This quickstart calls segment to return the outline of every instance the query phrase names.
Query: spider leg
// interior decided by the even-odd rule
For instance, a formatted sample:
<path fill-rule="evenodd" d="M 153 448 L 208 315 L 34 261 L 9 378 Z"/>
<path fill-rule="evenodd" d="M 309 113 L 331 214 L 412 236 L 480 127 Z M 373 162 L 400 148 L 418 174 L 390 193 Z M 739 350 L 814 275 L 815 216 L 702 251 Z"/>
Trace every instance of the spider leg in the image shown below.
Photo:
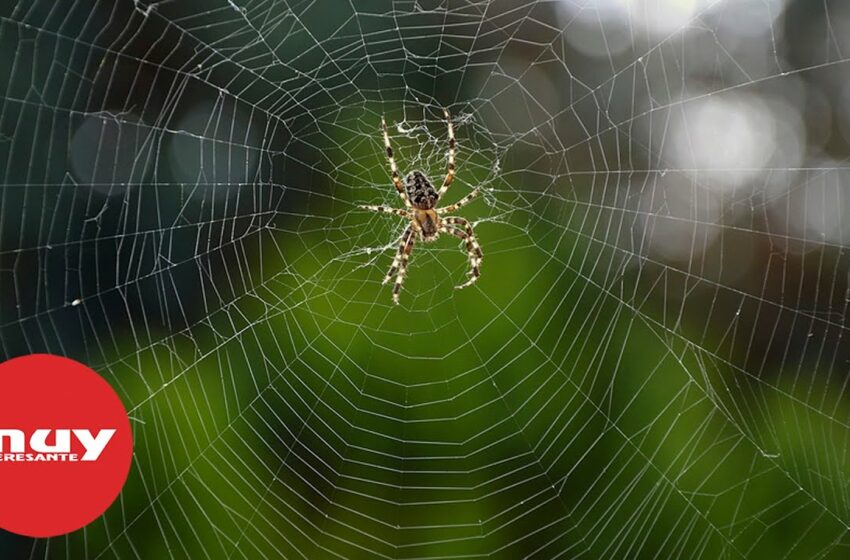
<path fill-rule="evenodd" d="M 467 204 L 475 198 L 480 194 L 480 187 L 473 190 L 473 191 L 457 202 L 453 204 L 436 210 L 438 214 L 446 214 L 454 212 Z"/>
<path fill-rule="evenodd" d="M 466 247 L 470 262 L 471 269 L 469 273 L 470 279 L 466 282 L 456 287 L 456 289 L 461 289 L 469 286 L 476 282 L 480 276 L 480 266 L 483 259 L 483 254 L 476 238 L 471 224 L 465 219 L 458 217 L 447 217 L 443 222 L 448 225 L 444 227 L 446 232 L 466 240 Z"/>
<path fill-rule="evenodd" d="M 448 110 L 444 108 L 443 112 L 447 122 L 448 128 L 448 142 L 449 148 L 448 157 L 447 174 L 441 187 L 438 193 L 438 197 L 442 197 L 448 189 L 454 179 L 455 173 L 455 158 L 456 140 L 455 140 L 453 124 Z"/>
<path fill-rule="evenodd" d="M 403 217 L 408 217 L 408 212 L 402 209 L 393 208 L 385 206 L 363 205 L 358 205 L 359 208 L 376 212 L 381 213 L 392 214 L 397 215 Z"/>
<path fill-rule="evenodd" d="M 406 274 L 410 256 L 415 242 L 416 236 L 412 230 L 408 230 L 411 232 L 407 235 L 407 239 L 402 248 L 400 248 L 400 263 L 398 267 L 398 271 L 396 281 L 393 288 L 393 300 L 394 304 L 398 305 L 401 288 Z"/>
<path fill-rule="evenodd" d="M 390 143 L 390 139 L 385 119 L 382 115 L 381 122 L 386 153 L 389 161 L 392 174 L 392 180 L 396 189 L 404 202 L 405 206 L 409 208 L 411 205 L 400 179 L 398 169 L 394 157 L 393 150 Z"/>
<path fill-rule="evenodd" d="M 471 279 L 462 285 L 455 287 L 461 289 L 470 285 L 476 281 L 480 273 L 477 274 L 473 271 L 477 271 L 481 261 L 482 255 L 477 243 L 473 244 L 474 238 L 469 236 L 465 231 L 458 229 L 458 226 L 452 225 L 442 225 L 441 231 L 455 236 L 466 242 L 467 253 L 470 261 L 471 270 L 470 274 L 473 275 Z"/>
<path fill-rule="evenodd" d="M 457 226 L 443 224 L 440 228 L 440 232 L 447 233 L 459 238 L 465 242 L 468 255 L 471 261 L 472 256 L 471 247 L 469 241 L 469 236 L 462 230 L 457 228 Z"/>
<path fill-rule="evenodd" d="M 403 233 L 401 237 L 399 246 L 391 266 L 382 283 L 384 285 L 388 283 L 396 274 L 399 269 L 403 253 L 410 238 L 413 237 L 413 231 L 412 226 L 408 226 Z"/>

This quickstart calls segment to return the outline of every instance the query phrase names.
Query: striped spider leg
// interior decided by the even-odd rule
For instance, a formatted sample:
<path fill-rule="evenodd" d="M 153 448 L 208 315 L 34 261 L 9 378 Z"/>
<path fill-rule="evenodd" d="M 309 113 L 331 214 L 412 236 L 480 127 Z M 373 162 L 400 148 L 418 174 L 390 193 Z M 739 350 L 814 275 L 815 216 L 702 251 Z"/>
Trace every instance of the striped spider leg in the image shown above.
<path fill-rule="evenodd" d="M 463 218 L 457 217 L 448 217 L 443 220 L 442 230 L 465 241 L 470 264 L 469 280 L 460 285 L 456 286 L 456 289 L 462 289 L 471 285 L 479 279 L 480 275 L 480 266 L 483 260 L 483 253 L 476 238 L 471 224 Z"/>
<path fill-rule="evenodd" d="M 448 130 L 448 143 L 449 149 L 448 154 L 447 173 L 443 183 L 438 193 L 438 198 L 442 197 L 446 192 L 453 181 L 456 172 L 455 163 L 455 158 L 456 142 L 454 134 L 454 130 L 450 115 L 447 109 L 443 108 L 444 116 L 447 122 Z"/>
<path fill-rule="evenodd" d="M 476 187 L 473 191 L 457 202 L 448 206 L 436 209 L 437 214 L 447 214 L 452 213 L 456 211 L 470 202 L 477 197 L 480 193 L 480 187 Z"/>
<path fill-rule="evenodd" d="M 390 140 L 385 118 L 382 115 L 381 123 L 386 154 L 390 165 L 393 183 L 404 203 L 407 208 L 411 208 L 411 204 L 407 194 L 401 182 L 396 162 L 394 156 L 393 148 L 391 147 Z"/>
<path fill-rule="evenodd" d="M 409 225 L 405 230 L 401 238 L 400 243 L 392 264 L 382 283 L 385 285 L 396 275 L 396 280 L 393 289 L 392 295 L 394 304 L 398 304 L 401 289 L 407 270 L 410 255 L 414 245 L 416 237 L 413 225 Z"/>

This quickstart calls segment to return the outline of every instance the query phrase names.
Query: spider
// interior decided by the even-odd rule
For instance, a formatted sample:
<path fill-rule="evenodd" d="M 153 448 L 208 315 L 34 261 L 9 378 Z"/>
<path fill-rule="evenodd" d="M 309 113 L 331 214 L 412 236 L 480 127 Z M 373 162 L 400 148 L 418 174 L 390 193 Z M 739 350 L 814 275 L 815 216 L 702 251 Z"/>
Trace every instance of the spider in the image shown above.
<path fill-rule="evenodd" d="M 440 217 L 457 210 L 472 201 L 481 191 L 477 188 L 456 203 L 440 208 L 435 207 L 446 192 L 453 181 L 456 173 L 454 160 L 456 144 L 452 122 L 448 110 L 442 110 L 448 126 L 448 157 L 447 174 L 438 192 L 423 172 L 416 170 L 408 174 L 402 184 L 394 157 L 385 119 L 381 120 L 384 142 L 394 185 L 405 205 L 405 210 L 384 206 L 361 205 L 360 208 L 381 213 L 393 214 L 411 220 L 401 236 L 399 246 L 390 268 L 383 281 L 386 285 L 396 274 L 396 278 L 392 293 L 393 303 L 398 304 L 401 289 L 407 269 L 408 263 L 415 241 L 431 242 L 437 239 L 440 233 L 447 233 L 459 238 L 465 242 L 470 263 L 469 280 L 455 288 L 462 289 L 476 282 L 480 276 L 480 267 L 483 255 L 470 222 L 460 217 Z"/>

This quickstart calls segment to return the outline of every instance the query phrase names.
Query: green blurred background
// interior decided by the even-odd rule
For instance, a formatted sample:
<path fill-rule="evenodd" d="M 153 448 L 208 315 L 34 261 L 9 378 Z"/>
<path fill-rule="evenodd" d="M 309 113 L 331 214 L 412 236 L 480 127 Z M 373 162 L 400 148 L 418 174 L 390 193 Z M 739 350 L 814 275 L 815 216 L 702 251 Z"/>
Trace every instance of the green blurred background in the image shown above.
<path fill-rule="evenodd" d="M 36 541 L 0 534 L 1 558 L 846 558 L 850 553 L 848 350 L 848 119 L 850 11 L 840 3 L 771 0 L 345 1 L 4 1 L 0 13 L 0 343 L 3 359 L 35 351 L 68 355 L 92 366 L 115 386 L 131 414 L 135 441 L 135 465 L 119 501 L 97 522 L 67 537 Z M 462 291 L 467 256 L 455 238 L 416 247 L 399 307 L 381 283 L 404 225 L 399 218 L 359 211 L 357 204 L 397 204 L 380 140 L 380 116 L 386 115 L 402 172 L 421 168 L 436 180 L 445 170 L 446 132 L 441 108 L 451 109 L 459 143 L 458 176 L 446 199 L 453 202 L 480 185 L 484 195 L 459 213 L 473 222 L 485 254 L 481 282 Z"/>

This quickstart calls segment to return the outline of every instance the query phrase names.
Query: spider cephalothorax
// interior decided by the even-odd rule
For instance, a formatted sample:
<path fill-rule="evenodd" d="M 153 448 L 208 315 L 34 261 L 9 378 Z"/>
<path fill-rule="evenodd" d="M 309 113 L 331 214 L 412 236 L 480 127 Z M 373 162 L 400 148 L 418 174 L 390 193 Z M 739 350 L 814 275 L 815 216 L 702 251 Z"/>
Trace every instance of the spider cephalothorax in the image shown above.
<path fill-rule="evenodd" d="M 389 271 L 384 280 L 385 285 L 396 274 L 396 280 L 393 290 L 393 300 L 397 305 L 409 258 L 416 239 L 426 242 L 436 240 L 440 232 L 452 234 L 464 241 L 470 262 L 470 279 L 456 288 L 463 288 L 472 284 L 479 278 L 483 255 L 471 225 L 467 220 L 459 217 L 451 217 L 441 218 L 441 215 L 453 212 L 465 205 L 478 195 L 479 189 L 474 190 L 455 204 L 440 208 L 436 207 L 438 202 L 448 189 L 455 176 L 455 164 L 454 160 L 456 144 L 453 127 L 448 111 L 443 110 L 448 126 L 448 167 L 446 176 L 438 192 L 422 171 L 414 171 L 406 176 L 404 184 L 402 184 L 391 146 L 385 120 L 381 119 L 385 147 L 392 174 L 392 180 L 407 209 L 399 209 L 382 206 L 362 206 L 362 208 L 384 213 L 389 213 L 408 218 L 411 223 L 402 234 L 398 250 Z"/>

